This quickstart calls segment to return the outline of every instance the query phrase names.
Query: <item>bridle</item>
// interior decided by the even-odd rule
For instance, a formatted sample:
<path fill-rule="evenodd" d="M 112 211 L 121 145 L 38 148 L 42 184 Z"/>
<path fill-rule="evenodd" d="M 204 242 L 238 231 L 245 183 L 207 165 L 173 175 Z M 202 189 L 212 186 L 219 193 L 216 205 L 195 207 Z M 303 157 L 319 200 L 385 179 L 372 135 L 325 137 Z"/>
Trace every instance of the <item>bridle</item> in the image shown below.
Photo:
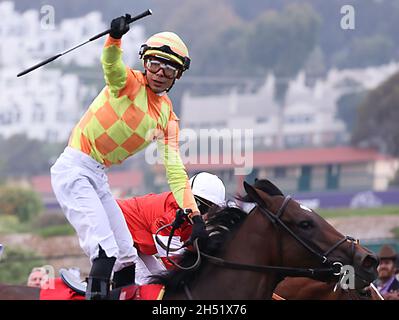
<path fill-rule="evenodd" d="M 215 264 L 223 267 L 249 271 L 264 272 L 271 271 L 276 272 L 284 276 L 296 276 L 313 277 L 319 275 L 330 275 L 339 276 L 343 265 L 341 262 L 329 260 L 328 256 L 341 245 L 347 241 L 352 242 L 352 250 L 354 255 L 354 245 L 358 243 L 353 237 L 345 236 L 330 247 L 329 249 L 322 253 L 314 249 L 310 246 L 302 239 L 288 226 L 284 222 L 281 218 L 286 210 L 289 203 L 292 198 L 287 196 L 278 210 L 276 214 L 274 214 L 264 206 L 257 203 L 257 206 L 252 209 L 251 212 L 257 209 L 276 226 L 279 226 L 291 235 L 297 242 L 314 255 L 320 259 L 321 264 L 326 267 L 320 268 L 302 268 L 278 266 L 260 265 L 244 264 L 232 262 L 213 256 L 201 252 L 200 254 L 205 257 L 211 262 Z M 282 254 L 282 250 L 280 248 L 280 254 Z"/>
<path fill-rule="evenodd" d="M 270 211 L 264 207 L 258 204 L 257 208 L 268 218 L 270 219 L 273 224 L 281 227 L 287 232 L 299 243 L 310 252 L 314 255 L 318 257 L 323 265 L 342 265 L 342 263 L 337 261 L 333 262 L 329 260 L 328 256 L 335 250 L 344 243 L 348 241 L 352 242 L 352 251 L 354 254 L 354 245 L 359 243 L 358 241 L 352 237 L 348 236 L 345 236 L 334 244 L 327 250 L 325 252 L 321 253 L 317 251 L 310 246 L 287 226 L 281 218 L 283 215 L 289 203 L 292 198 L 289 196 L 285 197 L 281 207 L 279 209 L 275 215 Z"/>
<path fill-rule="evenodd" d="M 259 272 L 273 272 L 277 273 L 283 278 L 288 276 L 295 277 L 337 276 L 340 275 L 343 264 L 339 261 L 331 261 L 328 256 L 344 243 L 350 241 L 352 245 L 352 260 L 354 256 L 355 245 L 359 242 L 351 236 L 345 236 L 339 240 L 324 252 L 316 250 L 310 246 L 293 231 L 282 219 L 282 217 L 292 197 L 285 197 L 281 206 L 278 210 L 276 214 L 267 209 L 265 204 L 256 201 L 256 206 L 247 214 L 250 214 L 257 209 L 277 227 L 280 227 L 290 234 L 297 242 L 307 250 L 318 258 L 324 267 L 318 268 L 311 268 L 289 267 L 270 265 L 260 265 L 239 263 L 230 261 L 214 256 L 202 252 L 198 246 L 198 240 L 194 241 L 194 247 L 197 252 L 197 260 L 192 266 L 188 267 L 179 266 L 177 263 L 172 263 L 177 267 L 186 270 L 194 269 L 199 266 L 201 256 L 207 259 L 212 263 L 220 267 L 232 269 Z M 193 299 L 187 285 L 183 285 L 188 298 Z M 280 247 L 280 255 L 282 255 L 282 251 Z M 158 239 L 156 239 L 159 244 Z"/>

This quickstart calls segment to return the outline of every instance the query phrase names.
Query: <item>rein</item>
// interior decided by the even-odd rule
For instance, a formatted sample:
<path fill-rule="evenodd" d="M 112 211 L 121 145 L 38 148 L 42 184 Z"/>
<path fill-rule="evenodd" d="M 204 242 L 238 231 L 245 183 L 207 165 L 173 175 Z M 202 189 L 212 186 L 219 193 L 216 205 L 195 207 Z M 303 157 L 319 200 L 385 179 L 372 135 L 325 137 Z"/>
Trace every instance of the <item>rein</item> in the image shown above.
<path fill-rule="evenodd" d="M 279 266 L 261 265 L 243 264 L 229 261 L 213 256 L 200 252 L 200 254 L 206 258 L 212 263 L 218 266 L 232 269 L 249 271 L 260 272 L 275 272 L 281 274 L 285 276 L 294 277 L 307 277 L 326 274 L 327 275 L 333 274 L 335 275 L 340 272 L 342 265 L 339 263 L 335 264 L 331 267 L 327 268 L 305 268 L 285 267 Z"/>
<path fill-rule="evenodd" d="M 197 253 L 197 259 L 194 264 L 188 267 L 181 266 L 172 259 L 169 256 L 169 252 L 175 252 L 187 246 L 184 244 L 181 246 L 177 248 L 170 248 L 171 241 L 173 236 L 176 229 L 178 229 L 173 226 L 173 223 L 171 223 L 161 227 L 156 231 L 155 235 L 155 239 L 158 244 L 163 249 L 166 251 L 166 257 L 168 261 L 178 268 L 184 270 L 188 270 L 195 269 L 200 266 L 201 260 L 201 253 L 199 249 L 198 243 L 198 239 L 194 239 L 194 248 L 196 249 Z M 166 246 L 165 245 L 158 237 L 158 233 L 164 229 L 171 226 L 172 226 L 172 228 L 168 237 L 168 242 Z"/>

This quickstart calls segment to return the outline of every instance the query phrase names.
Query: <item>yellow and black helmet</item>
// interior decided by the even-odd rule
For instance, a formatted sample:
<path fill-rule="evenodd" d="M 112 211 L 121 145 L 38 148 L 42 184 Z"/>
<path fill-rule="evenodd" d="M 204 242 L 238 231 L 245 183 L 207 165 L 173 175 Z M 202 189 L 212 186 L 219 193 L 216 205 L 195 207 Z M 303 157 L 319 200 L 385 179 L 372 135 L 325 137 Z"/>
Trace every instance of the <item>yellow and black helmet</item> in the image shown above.
<path fill-rule="evenodd" d="M 188 51 L 187 47 L 179 36 L 172 32 L 162 32 L 154 35 L 149 38 L 146 43 L 141 46 L 139 53 L 141 59 L 144 59 L 148 56 L 154 56 L 162 58 L 170 61 L 180 66 L 182 71 L 183 72 L 190 67 L 190 60 Z"/>

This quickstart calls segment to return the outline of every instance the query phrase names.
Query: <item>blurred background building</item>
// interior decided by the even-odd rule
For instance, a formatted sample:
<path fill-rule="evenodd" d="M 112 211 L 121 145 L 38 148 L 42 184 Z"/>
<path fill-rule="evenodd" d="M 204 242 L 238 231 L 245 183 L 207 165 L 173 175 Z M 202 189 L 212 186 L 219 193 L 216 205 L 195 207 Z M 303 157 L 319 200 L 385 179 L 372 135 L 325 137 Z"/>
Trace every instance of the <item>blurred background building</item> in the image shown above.
<path fill-rule="evenodd" d="M 177 10 L 169 11 L 168 19 L 160 19 L 165 6 L 156 1 L 140 4 L 138 10 L 153 8 L 154 14 L 149 22 L 140 22 L 123 38 L 124 62 L 132 67 L 141 68 L 137 55 L 138 48 L 152 32 L 167 29 L 180 33 L 189 45 L 193 68 L 177 84 L 172 96 L 182 129 L 191 130 L 195 135 L 188 143 L 191 149 L 211 138 L 229 140 L 232 145 L 237 145 L 242 136 L 230 136 L 233 130 L 252 130 L 254 169 L 247 177 L 237 176 L 231 169 L 208 163 L 188 167 L 191 173 L 199 169 L 217 172 L 227 179 L 229 192 L 233 194 L 240 189 L 242 179 L 252 180 L 255 176 L 271 178 L 288 192 L 348 190 L 387 190 L 395 179 L 397 169 L 396 154 L 370 134 L 361 136 L 359 141 L 354 142 L 354 137 L 365 125 L 360 122 L 359 114 L 368 94 L 379 87 L 399 70 L 397 59 L 399 44 L 390 31 L 394 26 L 386 26 L 378 19 L 373 35 L 369 35 L 365 20 L 372 19 L 375 12 L 386 13 L 388 20 L 395 24 L 393 8 L 397 9 L 393 1 L 376 1 L 356 7 L 356 24 L 354 30 L 343 30 L 340 24 L 342 1 L 335 1 L 327 5 L 317 1 L 254 1 L 255 10 L 246 8 L 236 0 L 226 0 L 213 7 L 214 13 L 204 10 L 206 22 L 188 28 L 178 12 L 188 19 L 200 8 L 206 9 L 212 3 L 206 0 L 200 5 L 189 1 Z M 25 138 L 48 144 L 43 165 L 22 175 L 20 170 L 5 167 L 4 178 L 12 180 L 26 178 L 34 184 L 48 174 L 47 170 L 69 137 L 71 129 L 104 84 L 99 58 L 104 41 L 98 40 L 24 77 L 16 78 L 18 72 L 48 57 L 72 47 L 104 29 L 113 17 L 131 9 L 120 1 L 121 5 L 118 10 L 101 0 L 95 9 L 86 2 L 76 2 L 77 7 L 56 2 L 0 1 L 1 35 L 3 44 L 0 49 L 0 86 L 2 93 L 0 104 L 0 135 L 6 141 L 12 137 L 18 141 Z M 150 183 L 141 183 L 134 188 L 115 186 L 115 193 L 126 195 L 164 190 L 167 186 L 162 170 L 156 170 L 140 155 L 117 170 L 128 170 L 133 175 L 141 171 Z M 217 27 L 209 25 L 222 10 L 226 13 L 218 18 Z M 338 13 L 334 18 L 328 15 L 332 9 Z M 273 37 L 272 30 L 280 32 L 278 38 Z M 51 195 L 45 194 L 46 203 L 51 201 Z M 204 153 L 213 152 L 207 149 L 197 151 Z M 278 165 L 289 159 L 290 164 Z M 366 147 L 369 151 L 363 151 L 358 147 Z M 251 50 L 245 50 L 244 45 L 250 46 Z M 203 29 L 200 37 L 197 32 Z"/>
<path fill-rule="evenodd" d="M 66 145 L 72 128 L 104 85 L 100 59 L 104 39 L 97 40 L 23 77 L 15 77 L 19 72 L 49 57 L 66 50 L 108 28 L 111 19 L 129 12 L 133 14 L 152 8 L 153 15 L 132 26 L 130 32 L 123 38 L 124 62 L 133 68 L 143 69 L 138 57 L 139 46 L 153 33 L 168 30 L 178 33 L 188 45 L 192 62 L 191 69 L 177 82 L 171 93 L 174 109 L 180 120 L 183 150 L 194 150 L 198 161 L 185 163 L 190 175 L 203 170 L 216 173 L 225 181 L 230 198 L 242 191 L 242 181 L 252 182 L 256 177 L 270 179 L 284 192 L 314 208 L 376 208 L 392 207 L 393 216 L 399 216 L 399 39 L 396 34 L 399 27 L 399 2 L 395 0 L 374 0 L 352 4 L 356 20 L 353 29 L 343 28 L 341 8 L 349 3 L 344 0 L 252 0 L 251 5 L 241 0 L 202 1 L 148 0 L 133 4 L 122 0 L 106 1 L 71 0 L 67 1 L 45 0 L 0 1 L 0 93 L 0 187 L 29 187 L 38 194 L 44 206 L 41 226 L 57 224 L 52 216 L 62 216 L 51 188 L 49 168 Z M 150 164 L 144 152 L 110 170 L 109 180 L 116 198 L 168 190 L 163 166 Z M 245 153 L 251 158 L 249 172 L 237 175 L 237 163 L 222 159 Z M 0 210 L 0 234 L 17 226 Z M 212 140 L 217 142 L 219 149 L 199 148 Z M 250 148 L 246 149 L 248 141 L 243 135 L 246 129 L 250 131 Z M 393 228 L 399 228 L 399 221 L 389 222 Z M 207 161 L 211 157 L 221 161 Z"/>

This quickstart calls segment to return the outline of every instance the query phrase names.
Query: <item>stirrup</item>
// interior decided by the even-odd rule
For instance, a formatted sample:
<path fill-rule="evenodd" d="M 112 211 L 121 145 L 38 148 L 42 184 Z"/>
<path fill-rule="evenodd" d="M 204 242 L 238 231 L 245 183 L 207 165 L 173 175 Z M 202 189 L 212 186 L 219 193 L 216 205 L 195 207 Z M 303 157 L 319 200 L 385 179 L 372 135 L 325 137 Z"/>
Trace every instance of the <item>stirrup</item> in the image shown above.
<path fill-rule="evenodd" d="M 86 300 L 107 300 L 109 295 L 110 287 L 109 279 L 92 277 L 88 277 L 87 279 L 86 277 L 87 287 L 85 296 Z M 100 291 L 92 291 L 91 289 L 93 286 L 93 281 L 98 281 L 100 286 Z"/>
<path fill-rule="evenodd" d="M 124 287 L 132 285 L 135 285 L 135 273 L 136 265 L 132 264 L 116 272 L 114 272 L 112 283 L 112 289 L 115 289 Z"/>

